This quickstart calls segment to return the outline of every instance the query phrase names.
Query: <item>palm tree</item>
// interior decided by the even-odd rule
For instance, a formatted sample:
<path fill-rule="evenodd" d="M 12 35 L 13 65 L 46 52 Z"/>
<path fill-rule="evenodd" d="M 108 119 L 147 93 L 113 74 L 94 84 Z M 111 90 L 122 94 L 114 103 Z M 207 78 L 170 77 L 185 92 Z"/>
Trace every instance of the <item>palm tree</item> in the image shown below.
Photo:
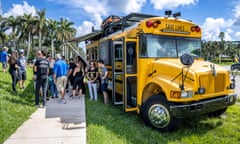
<path fill-rule="evenodd" d="M 2 46 L 6 45 L 5 44 L 5 41 L 7 37 L 6 33 L 4 32 L 8 29 L 7 24 L 6 18 L 4 18 L 0 16 L 0 37 L 2 42 Z"/>
<path fill-rule="evenodd" d="M 18 39 L 17 36 L 19 31 L 18 30 L 20 22 L 20 16 L 16 17 L 12 16 L 9 16 L 7 19 L 6 26 L 7 24 L 7 29 L 11 29 L 12 30 L 11 37 L 12 41 L 13 39 L 13 49 L 16 49 L 16 44 Z"/>
<path fill-rule="evenodd" d="M 220 46 L 219 59 L 221 63 L 221 56 L 224 52 L 224 41 L 225 33 L 224 32 L 220 32 L 219 35 L 220 40 L 221 39 Z"/>
<path fill-rule="evenodd" d="M 76 32 L 76 29 L 71 26 L 75 23 L 71 22 L 68 21 L 68 20 L 61 18 L 59 24 L 58 33 L 57 31 L 57 36 L 58 40 L 60 40 L 62 44 L 63 48 L 63 52 L 62 50 L 63 55 L 67 56 L 65 57 L 68 58 L 68 54 L 65 43 L 67 40 L 71 39 L 75 36 Z"/>
<path fill-rule="evenodd" d="M 220 32 L 218 37 L 222 40 L 220 41 L 224 41 L 225 33 L 224 32 Z"/>
<path fill-rule="evenodd" d="M 56 40 L 56 36 L 58 28 L 58 22 L 55 20 L 50 19 L 46 22 L 48 23 L 48 27 L 49 31 L 48 29 L 48 34 L 51 40 L 51 53 L 53 57 L 54 55 L 54 40 Z"/>
<path fill-rule="evenodd" d="M 38 17 L 37 15 L 38 21 L 38 34 L 39 32 L 38 39 L 39 40 L 38 47 L 41 51 L 42 49 L 42 36 L 44 28 L 45 24 L 46 26 L 46 21 L 45 14 L 46 16 L 45 9 L 42 10 L 38 11 L 37 12 Z"/>
<path fill-rule="evenodd" d="M 24 14 L 22 17 L 22 23 L 21 21 L 22 29 L 22 37 L 27 37 L 28 41 L 27 52 L 27 58 L 28 60 L 31 46 L 31 41 L 32 35 L 36 30 L 37 29 L 36 26 L 37 21 L 36 17 L 34 17 L 30 14 Z M 27 36 L 26 34 L 27 32 Z"/>

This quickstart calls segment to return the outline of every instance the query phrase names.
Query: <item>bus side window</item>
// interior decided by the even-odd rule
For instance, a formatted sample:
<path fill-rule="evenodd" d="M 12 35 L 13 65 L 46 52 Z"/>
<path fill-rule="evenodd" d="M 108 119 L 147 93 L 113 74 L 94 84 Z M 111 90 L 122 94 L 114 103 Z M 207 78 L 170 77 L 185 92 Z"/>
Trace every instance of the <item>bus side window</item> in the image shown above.
<path fill-rule="evenodd" d="M 127 42 L 126 45 L 126 52 L 127 54 L 126 53 L 127 60 L 126 62 L 127 66 L 126 64 L 127 69 L 127 73 L 132 73 L 130 74 L 136 73 L 136 42 Z"/>

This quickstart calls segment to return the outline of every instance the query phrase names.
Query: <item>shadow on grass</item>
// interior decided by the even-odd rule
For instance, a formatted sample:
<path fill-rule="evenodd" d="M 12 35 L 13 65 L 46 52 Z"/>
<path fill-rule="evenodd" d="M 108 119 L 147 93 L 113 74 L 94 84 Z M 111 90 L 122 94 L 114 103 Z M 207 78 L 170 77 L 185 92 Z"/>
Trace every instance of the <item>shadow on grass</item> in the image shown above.
<path fill-rule="evenodd" d="M 89 144 L 98 142 L 92 135 L 96 135 L 96 129 L 93 127 L 103 127 L 109 131 L 111 131 L 116 137 L 116 139 L 120 138 L 124 140 L 128 143 L 166 143 L 177 142 L 181 141 L 181 139 L 190 137 L 188 135 L 195 135 L 196 137 L 204 135 L 209 131 L 218 127 L 222 125 L 222 120 L 220 119 L 215 122 L 211 122 L 207 121 L 208 117 L 204 116 L 196 117 L 192 118 L 184 119 L 179 129 L 173 132 L 163 133 L 153 129 L 146 126 L 141 118 L 138 114 L 134 112 L 130 113 L 124 113 L 122 110 L 122 106 L 112 106 L 111 104 L 105 105 L 103 103 L 101 98 L 98 102 L 86 100 L 87 126 L 87 134 Z M 100 138 L 105 136 L 99 132 Z"/>
<path fill-rule="evenodd" d="M 26 88 L 22 91 L 18 91 L 17 93 L 12 93 L 11 91 L 9 97 L 4 97 L 4 99 L 12 103 L 24 105 L 30 105 L 30 106 L 34 105 L 34 96 L 33 81 L 29 81 L 29 83 Z"/>

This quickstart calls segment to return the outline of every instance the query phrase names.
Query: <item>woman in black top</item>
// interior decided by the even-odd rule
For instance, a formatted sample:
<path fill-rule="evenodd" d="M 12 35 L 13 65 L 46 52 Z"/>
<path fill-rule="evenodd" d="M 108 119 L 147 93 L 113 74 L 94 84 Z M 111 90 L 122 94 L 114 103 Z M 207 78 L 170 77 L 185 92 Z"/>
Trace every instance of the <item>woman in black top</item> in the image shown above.
<path fill-rule="evenodd" d="M 73 77 L 75 77 L 73 85 L 73 99 L 76 95 L 76 90 L 77 88 L 79 89 L 79 93 L 81 97 L 82 95 L 83 85 L 84 69 L 81 63 L 82 62 L 77 61 L 79 62 L 76 62 L 76 66 L 73 72 Z"/>
<path fill-rule="evenodd" d="M 12 82 L 12 92 L 16 93 L 17 92 L 16 89 L 16 84 L 18 80 L 17 74 L 18 64 L 17 66 L 18 52 L 15 50 L 13 50 L 11 55 L 8 62 L 9 62 L 9 73 L 11 74 Z"/>

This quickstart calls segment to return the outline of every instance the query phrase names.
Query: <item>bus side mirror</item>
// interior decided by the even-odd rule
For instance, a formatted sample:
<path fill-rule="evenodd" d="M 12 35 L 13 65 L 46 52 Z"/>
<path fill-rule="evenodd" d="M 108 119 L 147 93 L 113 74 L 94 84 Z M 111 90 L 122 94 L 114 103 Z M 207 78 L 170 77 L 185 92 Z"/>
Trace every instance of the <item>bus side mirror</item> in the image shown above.
<path fill-rule="evenodd" d="M 194 63 L 194 59 L 192 55 L 188 54 L 183 54 L 180 58 L 181 63 L 186 66 L 190 66 Z"/>

